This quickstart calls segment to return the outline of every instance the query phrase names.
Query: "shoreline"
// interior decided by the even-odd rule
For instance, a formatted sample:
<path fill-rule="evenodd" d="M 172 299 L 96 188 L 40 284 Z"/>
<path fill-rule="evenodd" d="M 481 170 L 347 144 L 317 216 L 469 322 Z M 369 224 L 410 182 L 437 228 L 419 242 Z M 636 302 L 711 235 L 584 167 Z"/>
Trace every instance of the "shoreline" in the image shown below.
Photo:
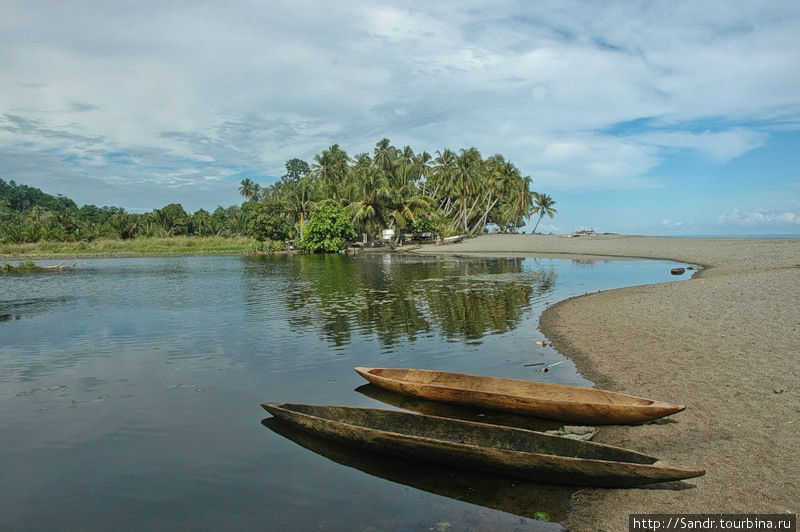
<path fill-rule="evenodd" d="M 254 250 L 258 244 L 255 240 L 245 237 L 231 237 L 173 236 L 122 240 L 116 239 L 99 239 L 88 242 L 68 242 L 44 241 L 35 243 L 7 244 L 0 245 L 0 260 L 54 260 L 92 258 L 110 258 L 209 255 L 227 255 L 243 253 Z"/>
<path fill-rule="evenodd" d="M 213 256 L 223 256 L 240 255 L 244 256 L 248 254 L 240 250 L 232 250 L 228 251 L 198 251 L 142 252 L 98 252 L 76 253 L 48 254 L 8 255 L 0 255 L 0 261 L 11 261 L 15 262 L 28 260 L 35 261 L 71 260 L 92 259 L 121 258 L 144 258 L 167 257 Z"/>
<path fill-rule="evenodd" d="M 487 235 L 449 246 L 430 246 L 417 252 L 447 254 L 573 254 L 674 260 L 702 267 L 687 281 L 628 287 L 574 297 L 555 304 L 543 312 L 538 326 L 559 352 L 572 359 L 580 373 L 603 388 L 688 405 L 685 411 L 662 421 L 630 427 L 602 427 L 595 441 L 617 445 L 652 454 L 674 463 L 706 468 L 706 475 L 674 486 L 624 490 L 585 489 L 573 495 L 573 509 L 565 525 L 572 530 L 624 530 L 630 513 L 798 513 L 800 460 L 797 456 L 797 430 L 800 425 L 800 251 L 800 239 L 697 238 L 596 235 L 567 238 L 547 235 Z"/>

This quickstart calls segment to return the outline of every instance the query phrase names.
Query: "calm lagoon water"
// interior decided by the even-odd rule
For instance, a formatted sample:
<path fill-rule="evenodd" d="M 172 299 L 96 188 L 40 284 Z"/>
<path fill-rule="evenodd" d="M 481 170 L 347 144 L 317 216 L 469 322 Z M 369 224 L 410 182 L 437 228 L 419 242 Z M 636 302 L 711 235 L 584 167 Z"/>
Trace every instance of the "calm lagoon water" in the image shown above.
<path fill-rule="evenodd" d="M 0 278 L 0 529 L 234 529 L 435 530 L 553 528 L 533 518 L 536 512 L 547 512 L 555 521 L 566 517 L 570 490 L 392 460 L 330 444 L 272 423 L 258 403 L 269 400 L 400 408 L 524 426 L 554 426 L 523 419 L 415 401 L 367 387 L 352 366 L 422 367 L 591 386 L 568 360 L 544 374 L 525 364 L 558 362 L 565 359 L 551 348 L 536 347 L 538 314 L 548 305 L 570 296 L 616 287 L 684 279 L 668 273 L 675 263 L 662 261 L 590 259 L 437 257 L 370 254 L 359 256 L 184 257 L 80 260 L 76 271 Z"/>

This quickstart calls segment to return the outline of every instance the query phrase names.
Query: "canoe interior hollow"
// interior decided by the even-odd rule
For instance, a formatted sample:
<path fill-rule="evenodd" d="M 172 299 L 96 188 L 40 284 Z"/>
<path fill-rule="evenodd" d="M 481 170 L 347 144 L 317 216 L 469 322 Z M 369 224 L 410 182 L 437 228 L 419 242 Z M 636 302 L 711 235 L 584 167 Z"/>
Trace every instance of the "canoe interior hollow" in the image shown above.
<path fill-rule="evenodd" d="M 656 458 L 623 449 L 584 442 L 521 429 L 483 424 L 430 416 L 423 416 L 395 411 L 349 407 L 308 405 L 302 404 L 278 404 L 278 408 L 327 420 L 385 432 L 402 434 L 407 436 L 433 439 L 482 447 L 491 447 L 505 450 L 557 455 L 578 458 L 645 464 L 656 463 Z M 267 404 L 263 406 L 277 415 Z"/>
<path fill-rule="evenodd" d="M 552 391 L 558 389 L 558 400 L 564 402 L 581 402 L 586 400 L 587 396 L 591 396 L 592 401 L 597 403 L 618 404 L 620 400 L 620 394 L 598 390 L 566 385 L 552 384 L 547 384 L 546 387 L 535 381 L 523 381 L 515 379 L 493 378 L 464 374 L 415 369 L 378 368 L 370 370 L 369 374 L 381 377 L 420 384 L 470 390 L 480 390 L 486 386 L 487 381 L 491 380 L 491 392 L 501 394 L 516 395 L 523 394 L 528 397 L 544 400 L 553 400 Z M 646 406 L 653 404 L 653 400 L 631 396 L 625 396 L 623 401 L 627 404 Z"/>

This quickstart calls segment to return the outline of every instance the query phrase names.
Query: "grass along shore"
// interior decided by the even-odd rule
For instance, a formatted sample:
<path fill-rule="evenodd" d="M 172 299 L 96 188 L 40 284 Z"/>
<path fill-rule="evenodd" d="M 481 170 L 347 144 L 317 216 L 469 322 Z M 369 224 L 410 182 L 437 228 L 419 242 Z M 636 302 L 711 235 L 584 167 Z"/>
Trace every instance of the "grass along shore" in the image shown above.
<path fill-rule="evenodd" d="M 0 244 L 0 258 L 5 259 L 52 259 L 76 257 L 154 256 L 167 255 L 214 255 L 239 254 L 259 249 L 260 244 L 257 240 L 246 237 L 223 237 L 178 236 L 161 238 L 138 238 L 126 240 L 112 239 L 100 239 L 89 242 L 64 242 L 44 241 L 33 243 L 9 244 Z"/>

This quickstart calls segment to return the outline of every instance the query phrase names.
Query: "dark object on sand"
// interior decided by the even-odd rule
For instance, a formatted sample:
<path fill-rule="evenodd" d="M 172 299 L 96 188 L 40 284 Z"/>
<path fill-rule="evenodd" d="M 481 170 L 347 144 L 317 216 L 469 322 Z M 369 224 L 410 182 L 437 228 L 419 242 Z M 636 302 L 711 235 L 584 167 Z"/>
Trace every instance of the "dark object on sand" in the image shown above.
<path fill-rule="evenodd" d="M 703 475 L 704 470 L 665 464 L 653 457 L 620 448 L 554 436 L 522 429 L 379 409 L 284 403 L 262 403 L 263 407 L 280 420 L 321 436 L 376 452 L 458 467 L 472 469 L 548 483 L 611 487 L 624 487 L 685 479 Z"/>
<path fill-rule="evenodd" d="M 400 394 L 438 401 L 465 405 L 581 424 L 634 424 L 659 418 L 682 411 L 686 407 L 625 394 L 583 387 L 419 369 L 369 368 L 358 367 L 354 370 L 373 384 Z"/>

